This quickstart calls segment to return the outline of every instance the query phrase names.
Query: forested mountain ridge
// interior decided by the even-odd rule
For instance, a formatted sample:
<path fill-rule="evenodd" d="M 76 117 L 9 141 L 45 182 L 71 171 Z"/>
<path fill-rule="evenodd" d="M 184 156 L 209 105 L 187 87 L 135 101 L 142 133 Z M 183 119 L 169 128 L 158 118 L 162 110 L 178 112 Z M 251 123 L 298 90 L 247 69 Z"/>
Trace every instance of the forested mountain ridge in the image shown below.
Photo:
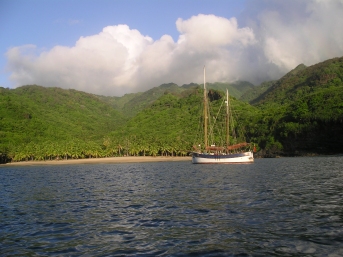
<path fill-rule="evenodd" d="M 47 88 L 34 85 L 11 89 L 0 88 L 0 162 L 8 161 L 39 160 L 65 158 L 84 158 L 127 155 L 184 155 L 190 152 L 200 128 L 199 121 L 199 113 L 202 100 L 202 86 L 194 83 L 180 86 L 170 82 L 142 93 L 129 94 L 119 98 L 94 95 L 74 90 L 66 90 L 59 88 Z M 230 90 L 231 100 L 236 110 L 236 116 L 247 136 L 247 141 L 255 143 L 259 150 L 258 155 L 262 156 L 343 153 L 343 58 L 336 58 L 307 67 L 302 64 L 278 80 L 264 83 L 252 89 L 248 82 L 239 92 L 239 85 Z M 222 91 L 223 83 L 208 83 L 208 89 L 214 85 Z M 243 98 L 249 99 L 254 105 L 238 100 L 235 92 Z M 210 89 L 210 93 L 222 98 L 223 92 Z M 217 108 L 220 99 L 212 101 L 213 106 Z M 129 114 L 123 118 L 123 113 Z"/>
<path fill-rule="evenodd" d="M 343 57 L 331 59 L 308 67 L 302 67 L 294 72 L 290 72 L 276 82 L 264 93 L 251 102 L 265 113 L 263 118 L 271 129 L 265 144 L 259 146 L 272 152 L 294 155 L 305 153 L 343 153 Z M 267 147 L 269 141 L 271 147 Z"/>
<path fill-rule="evenodd" d="M 268 92 L 278 87 L 278 86 L 282 81 L 295 76 L 301 71 L 307 68 L 304 64 L 300 64 L 294 69 L 289 72 L 280 79 L 278 80 L 268 81 L 264 82 L 259 85 L 249 89 L 239 98 L 240 100 L 248 102 L 251 104 L 255 104 L 259 102 L 262 98 L 263 99 Z"/>
<path fill-rule="evenodd" d="M 323 89 L 336 87 L 342 85 L 343 77 L 343 57 L 326 60 L 326 61 L 307 67 L 303 65 L 300 65 L 275 82 L 268 90 L 255 99 L 250 102 L 254 105 L 271 102 L 283 104 L 291 102 L 299 98 Z"/>
<path fill-rule="evenodd" d="M 201 130 L 202 130 L 200 115 L 203 111 L 202 106 L 203 89 L 197 87 L 190 88 L 187 95 L 178 95 L 167 93 L 162 96 L 151 105 L 139 113 L 121 128 L 111 133 L 109 137 L 114 148 L 119 145 L 118 151 L 122 154 L 141 155 L 185 155 L 189 153 L 198 139 L 203 137 Z M 237 121 L 247 132 L 250 132 L 248 126 L 253 123 L 258 116 L 259 111 L 255 107 L 231 97 L 231 104 L 236 109 L 235 113 L 238 118 Z M 217 95 L 211 102 L 212 107 L 218 109 L 221 104 L 224 93 L 220 91 L 215 91 L 210 89 L 209 94 Z M 217 113 L 214 110 L 213 114 Z"/>
<path fill-rule="evenodd" d="M 125 116 L 132 117 L 152 104 L 160 97 L 167 92 L 174 94 L 180 94 L 184 89 L 173 83 L 169 83 L 167 84 L 163 84 L 157 87 L 155 87 L 140 94 L 126 102 L 122 109 L 122 111 Z"/>
<path fill-rule="evenodd" d="M 121 97 L 113 97 L 97 96 L 101 100 L 111 104 L 114 108 L 120 112 L 122 112 L 125 117 L 129 118 L 133 117 L 141 111 L 146 108 L 152 105 L 158 98 L 167 93 L 181 96 L 186 91 L 192 88 L 199 87 L 203 88 L 203 84 L 198 84 L 194 83 L 186 84 L 179 86 L 174 83 L 166 83 L 156 87 L 155 87 L 144 92 L 135 93 L 127 94 Z M 248 90 L 254 87 L 251 83 L 244 81 L 237 81 L 233 83 L 214 82 L 216 83 L 206 83 L 208 89 L 212 89 L 225 91 L 227 88 L 231 96 L 238 98 Z"/>
<path fill-rule="evenodd" d="M 143 109 L 134 117 L 124 124 L 122 116 L 105 100 L 103 101 L 97 96 L 74 90 L 66 90 L 58 88 L 47 88 L 34 85 L 11 89 L 0 88 L 0 104 L 1 108 L 0 117 L 0 156 L 3 161 L 41 160 L 61 158 L 86 158 L 103 156 L 144 154 L 155 155 L 172 154 L 185 155 L 190 151 L 199 127 L 199 111 L 202 101 L 203 90 L 197 86 L 187 86 L 182 89 L 176 85 L 163 85 L 158 89 L 166 89 L 161 97 L 151 103 L 149 107 Z"/>
<path fill-rule="evenodd" d="M 230 95 L 238 99 L 245 93 L 249 90 L 253 89 L 254 87 L 254 85 L 249 82 L 243 81 L 237 81 L 233 83 L 216 82 L 214 83 L 206 83 L 206 87 L 209 89 L 219 90 L 225 92 L 226 90 L 227 89 Z M 204 86 L 202 85 L 201 85 L 202 87 Z"/>
<path fill-rule="evenodd" d="M 120 112 L 122 112 L 121 110 L 124 108 L 125 104 L 131 100 L 132 99 L 139 96 L 140 95 L 144 93 L 142 92 L 138 92 L 140 93 L 135 93 L 125 94 L 125 95 L 121 97 L 114 96 L 108 96 L 96 95 L 99 99 L 109 104 L 115 109 Z"/>
<path fill-rule="evenodd" d="M 262 95 L 271 87 L 276 83 L 276 80 L 272 80 L 274 81 L 267 81 L 260 84 L 248 90 L 240 97 L 239 98 L 240 100 L 251 103 L 256 99 Z"/>
<path fill-rule="evenodd" d="M 0 88 L 0 153 L 12 152 L 12 157 L 17 149 L 24 148 L 29 145 L 42 146 L 46 144 L 63 144 L 66 142 L 78 141 L 87 142 L 102 142 L 103 137 L 118 126 L 122 124 L 123 120 L 122 115 L 115 110 L 108 104 L 101 101 L 96 97 L 90 94 L 74 90 L 66 90 L 59 88 L 49 88 L 33 85 L 10 89 Z"/>

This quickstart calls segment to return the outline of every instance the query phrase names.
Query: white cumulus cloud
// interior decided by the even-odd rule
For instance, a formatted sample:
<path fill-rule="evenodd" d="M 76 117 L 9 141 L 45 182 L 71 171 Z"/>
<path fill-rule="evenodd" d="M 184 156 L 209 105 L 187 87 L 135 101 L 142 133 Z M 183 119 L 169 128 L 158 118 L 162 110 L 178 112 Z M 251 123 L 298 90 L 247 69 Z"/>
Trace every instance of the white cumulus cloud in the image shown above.
<path fill-rule="evenodd" d="M 258 37 L 260 51 L 269 63 L 273 63 L 283 72 L 293 69 L 297 64 L 304 63 L 308 66 L 330 58 L 339 57 L 343 55 L 343 35 L 341 32 L 341 24 L 343 24 L 343 0 L 318 0 L 288 1 L 276 0 L 272 1 L 268 0 L 261 0 L 259 1 L 250 1 L 245 12 L 247 19 L 246 26 L 250 26 Z"/>
<path fill-rule="evenodd" d="M 71 88 L 97 94 L 121 96 L 126 93 L 144 91 L 164 83 L 174 82 L 180 85 L 193 82 L 202 83 L 202 66 L 207 65 L 207 78 L 209 82 L 223 81 L 247 80 L 256 84 L 265 80 L 276 79 L 302 62 L 309 65 L 331 58 L 343 55 L 343 35 L 340 27 L 343 22 L 343 0 L 316 0 L 300 1 L 262 0 L 258 1 L 252 0 L 247 2 L 246 8 L 240 17 L 227 18 L 201 14 L 185 20 L 180 18 L 175 22 L 180 36 L 176 43 L 170 35 L 165 35 L 156 41 L 125 25 L 107 26 L 99 34 L 82 37 L 72 47 L 56 46 L 48 50 L 40 50 L 37 46 L 29 45 L 13 47 L 6 53 L 12 81 L 15 87 L 27 84 L 37 84 L 45 86 L 56 86 L 64 88 Z"/>

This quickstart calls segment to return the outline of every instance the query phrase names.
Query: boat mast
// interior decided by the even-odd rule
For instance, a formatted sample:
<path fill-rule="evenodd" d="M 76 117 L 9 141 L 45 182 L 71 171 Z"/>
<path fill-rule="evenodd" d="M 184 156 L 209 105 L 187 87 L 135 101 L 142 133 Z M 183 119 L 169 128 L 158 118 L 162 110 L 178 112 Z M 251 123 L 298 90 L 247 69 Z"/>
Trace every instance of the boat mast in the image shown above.
<path fill-rule="evenodd" d="M 207 113 L 207 97 L 206 84 L 205 80 L 206 82 L 205 73 L 205 65 L 204 68 L 204 138 L 205 152 L 208 146 L 207 133 L 207 124 L 208 120 Z"/>
<path fill-rule="evenodd" d="M 226 152 L 228 152 L 229 142 L 229 100 L 228 89 L 226 89 Z"/>

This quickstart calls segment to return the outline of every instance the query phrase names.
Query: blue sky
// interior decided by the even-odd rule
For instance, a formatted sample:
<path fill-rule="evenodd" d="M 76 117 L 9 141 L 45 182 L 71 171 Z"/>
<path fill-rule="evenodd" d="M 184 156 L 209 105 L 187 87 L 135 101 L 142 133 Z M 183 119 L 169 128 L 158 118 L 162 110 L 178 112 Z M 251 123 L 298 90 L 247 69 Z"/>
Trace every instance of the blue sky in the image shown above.
<path fill-rule="evenodd" d="M 310 65 L 330 58 L 343 56 L 343 37 L 341 32 L 343 0 L 307 1 L 257 0 L 119 0 L 43 0 L 0 0 L 0 86 L 12 88 L 27 84 L 35 84 L 68 88 L 106 95 L 119 95 L 146 90 L 164 83 L 174 82 L 180 85 L 193 82 L 201 83 L 203 64 L 207 67 L 209 81 L 224 81 L 247 80 L 256 84 L 266 80 L 278 78 L 300 63 Z"/>
<path fill-rule="evenodd" d="M 171 34 L 176 40 L 178 35 L 176 28 L 175 23 L 178 18 L 186 19 L 201 13 L 206 14 L 214 14 L 225 17 L 237 16 L 244 8 L 244 0 L 234 1 L 184 0 L 66 0 L 0 0 L 1 18 L 1 42 L 1 46 L 4 51 L 6 47 L 27 44 L 34 44 L 48 47 L 52 47 L 57 44 L 72 46 L 80 36 L 92 35 L 100 32 L 105 27 L 110 25 L 127 24 L 130 28 L 139 30 L 144 35 L 148 35 L 154 39 L 158 39 L 165 34 Z"/>

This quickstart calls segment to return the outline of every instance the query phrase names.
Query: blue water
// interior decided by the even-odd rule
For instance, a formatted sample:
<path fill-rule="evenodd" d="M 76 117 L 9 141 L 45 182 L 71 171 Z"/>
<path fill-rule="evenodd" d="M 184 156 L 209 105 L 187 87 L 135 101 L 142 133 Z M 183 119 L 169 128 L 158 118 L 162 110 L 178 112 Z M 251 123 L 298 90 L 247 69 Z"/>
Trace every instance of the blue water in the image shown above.
<path fill-rule="evenodd" d="M 252 164 L 240 165 L 195 165 L 188 162 L 172 162 L 131 164 L 65 165 L 58 166 L 0 167 L 0 256 L 7 256 L 343 256 L 343 157 L 332 157 L 283 158 L 273 159 L 258 159 Z"/>

